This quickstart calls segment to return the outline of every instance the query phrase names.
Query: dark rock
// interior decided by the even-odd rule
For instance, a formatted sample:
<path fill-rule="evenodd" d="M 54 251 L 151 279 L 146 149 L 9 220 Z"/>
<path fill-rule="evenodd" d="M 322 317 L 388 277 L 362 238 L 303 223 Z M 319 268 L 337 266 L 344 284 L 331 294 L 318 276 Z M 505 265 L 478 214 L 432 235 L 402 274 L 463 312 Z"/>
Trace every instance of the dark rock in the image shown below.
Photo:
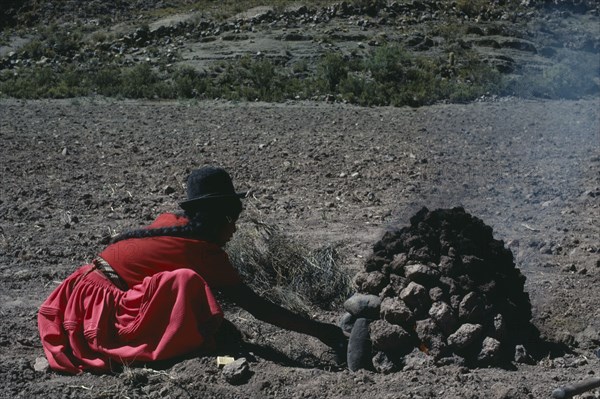
<path fill-rule="evenodd" d="M 423 319 L 425 320 L 420 320 L 415 323 L 415 331 L 420 342 L 419 348 L 423 351 L 426 352 L 436 358 L 444 355 L 446 351 L 447 347 L 443 333 L 432 319 Z"/>
<path fill-rule="evenodd" d="M 248 381 L 252 374 L 249 367 L 248 361 L 244 358 L 239 358 L 233 362 L 228 364 L 224 366 L 222 372 L 223 376 L 228 383 L 235 385 L 242 384 Z"/>
<path fill-rule="evenodd" d="M 398 296 L 400 291 L 405 288 L 408 281 L 404 277 L 394 274 L 390 274 L 388 279 L 389 283 L 383 288 L 379 294 L 382 298 L 389 297 L 394 297 Z"/>
<path fill-rule="evenodd" d="M 472 323 L 480 322 L 483 316 L 484 304 L 482 298 L 473 292 L 471 292 L 464 297 L 461 301 L 459 307 L 459 318 L 461 322 L 474 322 Z"/>
<path fill-rule="evenodd" d="M 483 29 L 478 26 L 474 25 L 472 25 L 467 27 L 466 32 L 468 34 L 473 34 L 477 35 L 482 36 L 485 34 L 483 30 Z"/>
<path fill-rule="evenodd" d="M 450 365 L 458 367 L 465 367 L 466 361 L 464 357 L 458 355 L 453 353 L 451 356 L 442 357 L 436 360 L 436 365 L 441 366 L 450 366 Z"/>
<path fill-rule="evenodd" d="M 501 314 L 497 314 L 494 318 L 493 323 L 493 330 L 490 334 L 491 337 L 495 338 L 500 341 L 504 340 L 507 334 L 507 330 L 505 322 L 503 317 Z"/>
<path fill-rule="evenodd" d="M 387 352 L 402 352 L 413 347 L 412 338 L 409 333 L 400 326 L 389 323 L 383 320 L 376 320 L 371 323 L 369 327 L 370 333 L 370 338 L 374 349 Z"/>
<path fill-rule="evenodd" d="M 382 301 L 378 296 L 361 294 L 355 294 L 344 302 L 344 306 L 345 310 L 357 318 L 368 318 L 375 319 L 379 318 L 380 308 Z"/>
<path fill-rule="evenodd" d="M 442 255 L 438 264 L 438 268 L 442 273 L 446 275 L 450 275 L 453 273 L 454 263 L 454 259 L 451 257 L 444 255 Z"/>
<path fill-rule="evenodd" d="M 413 318 L 413 315 L 411 311 L 405 303 L 397 298 L 386 298 L 381 302 L 380 313 L 382 318 L 392 324 L 405 325 L 411 322 Z"/>
<path fill-rule="evenodd" d="M 421 285 L 414 282 L 410 282 L 400 293 L 400 298 L 408 305 L 411 310 L 416 312 L 420 312 L 428 307 L 429 303 L 429 296 L 427 290 Z"/>
<path fill-rule="evenodd" d="M 457 329 L 457 331 L 449 336 L 447 340 L 448 344 L 452 347 L 460 351 L 465 349 L 477 341 L 481 334 L 483 329 L 481 325 L 475 324 L 465 323 Z"/>
<path fill-rule="evenodd" d="M 459 293 L 459 289 L 457 284 L 455 280 L 449 277 L 442 276 L 439 281 L 441 289 L 445 290 L 443 291 L 449 295 L 454 295 Z"/>
<path fill-rule="evenodd" d="M 429 356 L 424 352 L 418 349 L 414 349 L 412 352 L 404 357 L 404 364 L 403 371 L 418 370 L 426 367 L 430 367 L 434 365 L 434 359 L 430 356 Z"/>
<path fill-rule="evenodd" d="M 402 276 L 407 260 L 408 262 L 408 258 L 407 254 L 403 253 L 399 253 L 394 256 L 393 260 L 389 263 L 387 268 L 389 271 L 389 273 L 394 273 Z"/>
<path fill-rule="evenodd" d="M 447 335 L 449 335 L 455 331 L 458 326 L 458 321 L 451 307 L 447 303 L 439 301 L 441 302 L 434 302 L 429 310 L 429 315 L 431 319 L 435 321 L 436 325 Z"/>
<path fill-rule="evenodd" d="M 358 273 L 355 277 L 354 282 L 357 287 L 359 292 L 369 294 L 379 294 L 382 289 L 388 284 L 389 280 L 382 272 L 374 271 L 369 273 L 365 272 Z"/>
<path fill-rule="evenodd" d="M 352 329 L 357 318 L 350 313 L 346 312 L 342 316 L 339 321 L 339 325 L 343 332 L 348 336 L 350 336 Z"/>
<path fill-rule="evenodd" d="M 501 356 L 501 342 L 494 338 L 490 337 L 486 337 L 483 341 L 481 350 L 478 355 L 477 359 L 480 363 L 484 365 L 488 365 L 495 364 Z"/>
<path fill-rule="evenodd" d="M 389 373 L 395 371 L 398 367 L 393 360 L 388 357 L 385 352 L 378 351 L 373 357 L 372 363 L 376 371 L 384 374 Z"/>
<path fill-rule="evenodd" d="M 382 267 L 386 264 L 387 260 L 383 257 L 377 256 L 370 256 L 365 263 L 365 271 L 369 272 L 376 271 L 382 271 Z"/>
<path fill-rule="evenodd" d="M 446 298 L 445 297 L 443 290 L 439 287 L 434 287 L 429 290 L 429 296 L 432 302 L 442 301 Z"/>
<path fill-rule="evenodd" d="M 431 267 L 421 264 L 415 264 L 411 265 L 406 265 L 404 269 L 406 278 L 417 283 L 424 285 L 428 285 L 438 279 L 439 279 L 439 272 Z"/>
<path fill-rule="evenodd" d="M 500 48 L 508 48 L 528 52 L 535 54 L 537 54 L 537 49 L 533 43 L 528 41 L 516 38 L 504 38 L 498 41 L 498 43 Z"/>
<path fill-rule="evenodd" d="M 516 363 L 529 364 L 534 364 L 535 362 L 533 358 L 529 355 L 526 349 L 523 345 L 516 345 L 515 348 L 514 360 Z"/>
<path fill-rule="evenodd" d="M 371 343 L 369 333 L 369 320 L 362 318 L 358 318 L 355 323 L 349 339 L 347 353 L 347 360 L 349 371 L 356 371 L 365 368 L 370 368 L 370 362 L 372 357 L 371 352 Z"/>

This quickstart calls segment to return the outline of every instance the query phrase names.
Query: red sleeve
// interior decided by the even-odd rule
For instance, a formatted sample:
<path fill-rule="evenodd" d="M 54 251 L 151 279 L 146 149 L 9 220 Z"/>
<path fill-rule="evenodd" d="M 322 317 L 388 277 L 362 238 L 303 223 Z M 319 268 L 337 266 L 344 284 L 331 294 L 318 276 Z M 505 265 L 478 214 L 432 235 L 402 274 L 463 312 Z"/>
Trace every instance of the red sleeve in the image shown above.
<path fill-rule="evenodd" d="M 219 288 L 230 287 L 238 285 L 242 282 L 240 275 L 231 263 L 226 253 L 221 248 L 216 245 L 200 241 L 198 245 L 194 245 L 189 252 L 189 263 L 195 271 L 203 277 L 210 287 L 215 288 Z"/>

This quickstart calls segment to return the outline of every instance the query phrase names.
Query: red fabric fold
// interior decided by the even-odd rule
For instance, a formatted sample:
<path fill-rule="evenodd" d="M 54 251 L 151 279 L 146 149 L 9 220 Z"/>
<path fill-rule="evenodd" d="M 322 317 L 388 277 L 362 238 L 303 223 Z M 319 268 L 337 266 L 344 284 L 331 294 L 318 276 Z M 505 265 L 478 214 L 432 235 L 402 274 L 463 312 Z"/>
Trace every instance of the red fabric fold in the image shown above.
<path fill-rule="evenodd" d="M 51 367 L 55 370 L 70 373 L 79 373 L 85 370 L 99 372 L 109 371 L 112 364 L 131 364 L 172 358 L 203 349 L 212 342 L 212 338 L 223 318 L 223 313 L 206 281 L 194 271 L 186 268 L 156 273 L 126 291 L 121 291 L 98 271 L 90 271 L 93 265 L 86 265 L 79 269 L 60 284 L 42 305 L 38 315 L 38 325 L 44 350 Z"/>

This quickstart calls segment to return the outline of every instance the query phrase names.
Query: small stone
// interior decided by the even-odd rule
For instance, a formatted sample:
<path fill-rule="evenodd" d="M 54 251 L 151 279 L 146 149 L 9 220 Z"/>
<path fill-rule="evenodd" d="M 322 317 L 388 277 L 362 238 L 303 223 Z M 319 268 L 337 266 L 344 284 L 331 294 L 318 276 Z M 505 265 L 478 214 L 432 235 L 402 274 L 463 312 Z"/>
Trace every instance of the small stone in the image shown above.
<path fill-rule="evenodd" d="M 459 308 L 459 318 L 461 322 L 471 322 L 471 323 L 480 321 L 483 314 L 484 305 L 482 300 L 475 292 L 471 292 L 465 296 L 460 303 Z"/>
<path fill-rule="evenodd" d="M 66 156 L 68 153 L 68 151 L 66 147 L 62 149 L 61 154 L 62 156 Z"/>
<path fill-rule="evenodd" d="M 377 271 L 381 271 L 386 262 L 386 259 L 382 257 L 376 256 L 371 256 L 366 260 L 365 265 L 365 270 L 368 272 Z"/>
<path fill-rule="evenodd" d="M 403 371 L 416 370 L 435 365 L 434 364 L 434 359 L 430 356 L 423 352 L 415 348 L 412 352 L 404 357 L 404 361 L 405 367 L 404 365 Z"/>
<path fill-rule="evenodd" d="M 163 193 L 167 195 L 174 193 L 176 191 L 172 186 L 168 185 L 167 185 L 163 187 Z"/>
<path fill-rule="evenodd" d="M 455 280 L 449 277 L 443 276 L 442 275 L 439 280 L 442 289 L 446 292 L 451 295 L 455 295 L 459 292 L 458 286 Z"/>
<path fill-rule="evenodd" d="M 376 320 L 370 324 L 369 328 L 371 341 L 374 349 L 385 351 L 394 351 L 392 352 L 402 351 L 413 347 L 412 338 L 409 333 L 400 326 L 393 324 L 391 324 L 384 320 Z"/>
<path fill-rule="evenodd" d="M 439 276 L 439 272 L 432 268 L 422 264 L 414 264 L 405 266 L 405 276 L 410 280 L 418 283 L 425 284 L 430 281 L 437 279 Z"/>
<path fill-rule="evenodd" d="M 483 341 L 482 345 L 482 349 L 478 355 L 478 361 L 486 365 L 496 363 L 500 356 L 501 350 L 501 345 L 500 341 L 490 337 L 486 337 Z"/>
<path fill-rule="evenodd" d="M 436 302 L 445 300 L 444 299 L 444 295 L 443 290 L 439 287 L 434 287 L 429 290 L 429 296 L 432 302 Z"/>
<path fill-rule="evenodd" d="M 450 366 L 450 365 L 458 367 L 465 367 L 466 361 L 464 357 L 458 355 L 453 353 L 450 356 L 442 357 L 436 360 L 436 365 L 441 366 Z"/>
<path fill-rule="evenodd" d="M 351 297 L 345 301 L 344 306 L 345 310 L 355 317 L 360 318 L 360 317 L 367 318 L 375 319 L 379 318 L 381 299 L 377 296 L 373 295 L 359 294 L 355 294 Z"/>
<path fill-rule="evenodd" d="M 448 335 L 452 333 L 456 330 L 458 323 L 457 319 L 453 312 L 451 307 L 446 303 L 441 301 L 433 303 L 429 311 L 429 315 L 443 332 Z"/>
<path fill-rule="evenodd" d="M 412 312 L 404 302 L 395 297 L 391 297 L 389 298 L 384 298 L 381 304 L 380 310 L 381 318 L 382 318 L 390 323 L 400 325 L 404 325 L 408 323 L 412 320 L 413 316 Z"/>
<path fill-rule="evenodd" d="M 456 349 L 460 350 L 465 349 L 475 342 L 481 334 L 483 328 L 480 324 L 475 324 L 465 323 L 454 333 L 449 336 L 447 340 L 448 344 Z"/>
<path fill-rule="evenodd" d="M 230 363 L 223 367 L 222 373 L 226 381 L 231 384 L 236 385 L 244 383 L 250 378 L 251 374 L 248 362 L 245 358 L 240 358 Z"/>
<path fill-rule="evenodd" d="M 376 371 L 380 373 L 384 373 L 384 374 L 392 372 L 397 368 L 396 364 L 389 358 L 385 352 L 380 352 L 382 351 L 376 353 L 372 360 L 373 365 Z"/>
<path fill-rule="evenodd" d="M 516 345 L 515 348 L 515 353 L 514 360 L 516 363 L 529 364 L 533 364 L 535 363 L 533 359 L 527 352 L 526 348 L 522 345 Z"/>
<path fill-rule="evenodd" d="M 417 311 L 422 310 L 428 307 L 429 301 L 429 297 L 428 293 L 425 288 L 421 285 L 411 281 L 400 293 L 400 297 L 413 311 Z"/>
<path fill-rule="evenodd" d="M 389 275 L 389 284 L 381 291 L 380 296 L 383 297 L 389 296 L 390 297 L 397 297 L 402 290 L 407 286 L 408 280 L 401 276 L 393 274 Z"/>
<path fill-rule="evenodd" d="M 394 256 L 393 260 L 389 263 L 389 269 L 390 273 L 401 274 L 406 263 L 408 259 L 408 258 L 406 253 L 401 253 L 394 255 Z"/>
<path fill-rule="evenodd" d="M 493 332 L 491 336 L 496 339 L 500 341 L 503 341 L 507 334 L 507 330 L 505 322 L 503 317 L 501 314 L 497 314 L 494 318 L 493 323 Z"/>
<path fill-rule="evenodd" d="M 491 399 L 515 399 L 521 397 L 515 387 L 505 385 L 501 383 L 497 383 L 491 386 Z"/>
<path fill-rule="evenodd" d="M 44 357 L 37 357 L 35 360 L 34 366 L 33 367 L 36 372 L 47 372 L 49 368 L 49 364 L 48 360 Z"/>
<path fill-rule="evenodd" d="M 434 321 L 430 318 L 426 319 L 415 322 L 415 332 L 420 342 L 420 349 L 435 358 L 438 358 L 444 355 L 447 350 L 447 346 L 443 334 Z"/>
<path fill-rule="evenodd" d="M 354 279 L 354 282 L 359 292 L 370 294 L 378 295 L 384 287 L 388 284 L 389 280 L 383 273 L 376 271 L 371 272 L 361 272 L 357 273 Z"/>

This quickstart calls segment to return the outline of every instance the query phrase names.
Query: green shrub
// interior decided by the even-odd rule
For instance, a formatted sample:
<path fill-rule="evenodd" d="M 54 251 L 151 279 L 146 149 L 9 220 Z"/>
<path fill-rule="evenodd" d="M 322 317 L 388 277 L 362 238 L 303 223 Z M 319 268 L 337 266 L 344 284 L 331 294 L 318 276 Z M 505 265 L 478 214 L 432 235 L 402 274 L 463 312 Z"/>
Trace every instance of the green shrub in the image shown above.
<path fill-rule="evenodd" d="M 215 98 L 251 101 L 283 101 L 289 99 L 307 99 L 322 98 L 322 94 L 333 94 L 337 99 L 364 106 L 392 105 L 397 106 L 420 106 L 441 101 L 462 102 L 471 101 L 483 95 L 511 95 L 542 98 L 575 98 L 600 92 L 600 66 L 595 54 L 582 54 L 564 49 L 555 56 L 558 63 L 540 70 L 530 70 L 523 75 L 508 77 L 484 62 L 473 50 L 455 48 L 450 61 L 448 55 L 428 56 L 408 52 L 396 43 L 375 48 L 366 58 L 345 57 L 336 52 L 325 54 L 313 69 L 305 62 L 287 66 L 266 58 L 258 59 L 248 56 L 215 64 L 206 71 L 198 71 L 190 67 L 157 67 L 145 62 L 127 68 L 119 64 L 119 59 L 95 59 L 96 63 L 87 61 L 85 68 L 70 64 L 60 66 L 52 62 L 2 71 L 0 78 L 0 91 L 3 95 L 21 98 L 59 98 L 89 95 L 93 93 L 114 97 L 155 99 L 188 98 Z M 33 55 L 46 54 L 41 42 L 31 41 L 26 50 Z"/>
<path fill-rule="evenodd" d="M 104 67 L 98 70 L 92 70 L 88 72 L 88 75 L 92 86 L 95 92 L 107 96 L 115 96 L 119 94 L 120 89 L 122 82 L 120 69 L 115 66 L 107 66 L 109 67 Z"/>
<path fill-rule="evenodd" d="M 22 46 L 21 51 L 25 58 L 39 59 L 43 56 L 51 55 L 46 51 L 48 50 L 45 44 L 43 44 L 41 40 L 37 39 L 33 39 L 29 41 L 29 42 Z"/>
<path fill-rule="evenodd" d="M 316 77 L 317 87 L 328 93 L 335 93 L 340 83 L 347 78 L 349 70 L 348 63 L 340 53 L 327 53 L 318 64 Z"/>
<path fill-rule="evenodd" d="M 405 80 L 406 64 L 410 63 L 409 57 L 404 49 L 397 45 L 393 44 L 379 47 L 368 57 L 364 63 L 364 67 L 370 72 L 374 80 L 380 83 L 392 82 L 401 83 Z"/>
<path fill-rule="evenodd" d="M 56 69 L 50 66 L 45 65 L 43 66 L 37 66 L 30 69 L 23 69 L 16 72 L 12 71 L 7 71 L 0 76 L 0 92 L 11 97 L 32 99 L 37 98 L 64 98 L 82 96 L 89 94 L 89 87 L 84 75 L 79 71 L 72 67 Z"/>
<path fill-rule="evenodd" d="M 469 16 L 474 17 L 480 14 L 485 11 L 490 4 L 490 2 L 485 0 L 456 0 L 456 8 L 465 14 Z"/>
<path fill-rule="evenodd" d="M 189 98 L 201 98 L 205 97 L 209 87 L 210 82 L 204 73 L 201 73 L 191 67 L 183 67 L 176 70 L 173 77 L 176 92 L 178 97 Z"/>
<path fill-rule="evenodd" d="M 411 56 L 399 45 L 391 44 L 377 48 L 357 66 L 339 85 L 338 89 L 343 99 L 356 104 L 365 105 L 421 106 L 443 100 L 460 101 L 469 101 L 489 92 L 494 92 L 498 89 L 500 74 L 469 53 L 464 53 L 457 56 L 459 62 L 452 66 L 447 65 L 448 57 L 442 56 L 437 57 Z"/>
<path fill-rule="evenodd" d="M 159 98 L 174 98 L 175 94 L 172 85 L 161 77 L 159 73 L 152 68 L 148 63 L 142 63 L 122 72 L 122 81 L 119 94 L 128 98 L 144 98 L 148 99 Z"/>

